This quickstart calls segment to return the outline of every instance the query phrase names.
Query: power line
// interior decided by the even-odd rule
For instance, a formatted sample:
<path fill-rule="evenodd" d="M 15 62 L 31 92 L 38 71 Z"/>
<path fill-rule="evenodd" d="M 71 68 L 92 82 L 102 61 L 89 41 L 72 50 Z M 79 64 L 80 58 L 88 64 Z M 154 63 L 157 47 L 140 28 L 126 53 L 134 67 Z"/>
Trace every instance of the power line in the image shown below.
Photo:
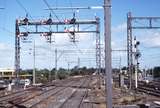
<path fill-rule="evenodd" d="M 19 0 L 16 0 L 16 1 L 18 4 L 26 13 L 27 14 L 32 18 L 30 19 L 34 19 L 32 17 L 27 10 L 21 3 Z"/>
<path fill-rule="evenodd" d="M 19 0 L 16 0 L 16 1 L 21 8 L 25 11 L 26 15 L 27 18 L 28 16 L 29 14 L 29 16 L 33 21 L 33 18 L 29 12 L 23 5 Z M 48 28 L 46 27 L 42 27 L 44 28 L 48 30 Z M 29 28 L 24 28 L 27 29 Z"/>
<path fill-rule="evenodd" d="M 69 0 L 70 6 L 73 7 L 71 0 Z M 72 11 L 73 12 L 74 12 L 73 8 Z"/>
<path fill-rule="evenodd" d="M 47 5 L 47 6 L 52 13 L 57 19 L 60 23 L 61 22 L 57 15 L 56 14 L 51 8 L 47 1 L 45 0 L 42 1 Z"/>
<path fill-rule="evenodd" d="M 13 36 L 14 32 L 10 31 L 10 30 L 3 27 L 0 27 L 1 30 L 6 31 L 6 32 L 11 34 L 13 37 L 14 35 Z"/>

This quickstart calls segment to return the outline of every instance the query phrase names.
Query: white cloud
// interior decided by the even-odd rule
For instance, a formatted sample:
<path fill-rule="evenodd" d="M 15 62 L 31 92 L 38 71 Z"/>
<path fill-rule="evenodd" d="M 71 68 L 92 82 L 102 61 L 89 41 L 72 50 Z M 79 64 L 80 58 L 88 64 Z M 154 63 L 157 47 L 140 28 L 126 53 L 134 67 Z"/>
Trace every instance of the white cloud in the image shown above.
<path fill-rule="evenodd" d="M 2 43 L 1 41 L 0 46 L 0 63 L 1 61 L 0 67 L 3 68 L 14 68 L 14 46 L 8 45 L 10 44 Z"/>
<path fill-rule="evenodd" d="M 77 50 L 74 54 L 72 51 L 69 53 L 64 53 L 60 59 L 58 64 L 61 68 L 65 61 L 64 59 L 65 57 L 69 59 L 69 61 L 77 61 L 77 59 L 78 57 L 83 58 L 88 58 L 85 56 L 88 56 L 87 51 L 88 51 L 87 49 L 95 48 L 96 45 L 94 45 L 95 37 L 96 35 L 92 33 L 81 33 L 81 34 L 76 33 L 76 39 L 79 41 L 75 44 L 69 40 L 70 39 L 67 33 L 65 34 L 53 34 L 53 40 L 56 41 L 52 43 L 52 54 L 51 51 L 50 43 L 47 43 L 47 41 L 45 38 L 45 37 L 36 36 L 35 38 L 36 46 L 36 67 L 39 68 L 43 66 L 44 68 L 46 65 L 46 68 L 51 67 L 48 65 L 53 65 L 52 68 L 54 65 L 55 54 L 54 49 L 57 48 L 58 48 L 58 50 Z M 31 67 L 32 69 L 33 56 L 28 54 L 30 52 L 28 52 L 29 47 L 33 49 L 33 43 L 31 43 L 27 48 L 27 44 L 26 46 L 25 42 L 21 50 L 24 50 L 22 51 L 21 52 L 22 55 L 21 60 L 21 64 L 22 68 L 27 68 Z M 90 56 L 94 55 L 93 57 L 95 57 L 95 53 Z M 58 57 L 60 54 L 60 52 L 58 52 Z M 33 52 L 31 51 L 30 51 L 31 53 Z M 51 61 L 52 58 L 52 63 Z M 51 62 L 52 64 L 49 63 Z M 87 50 L 84 50 L 85 49 Z"/>
<path fill-rule="evenodd" d="M 127 30 L 127 23 L 126 22 L 121 24 L 120 24 L 114 27 L 112 27 L 112 33 L 116 32 L 117 33 L 122 32 L 126 32 Z"/>
<path fill-rule="evenodd" d="M 142 43 L 148 47 L 160 47 L 160 32 L 152 32 L 147 34 L 145 33 L 143 34 L 146 34 L 144 39 L 143 38 Z"/>
<path fill-rule="evenodd" d="M 7 51 L 12 49 L 9 45 L 4 43 L 0 43 L 0 50 L 3 51 Z"/>

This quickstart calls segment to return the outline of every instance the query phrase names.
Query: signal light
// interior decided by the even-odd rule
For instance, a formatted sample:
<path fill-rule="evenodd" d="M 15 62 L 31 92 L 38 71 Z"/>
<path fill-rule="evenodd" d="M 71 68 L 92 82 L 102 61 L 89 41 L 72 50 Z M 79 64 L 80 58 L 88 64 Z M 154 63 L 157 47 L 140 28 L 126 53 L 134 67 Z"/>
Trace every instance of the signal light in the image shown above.
<path fill-rule="evenodd" d="M 141 57 L 141 53 L 139 51 L 135 53 L 135 58 L 140 58 Z"/>
<path fill-rule="evenodd" d="M 137 40 L 136 45 L 140 45 L 140 42 L 138 41 Z"/>
<path fill-rule="evenodd" d="M 64 21 L 65 24 L 69 24 L 70 22 L 70 20 L 66 19 Z"/>
<path fill-rule="evenodd" d="M 51 24 L 52 23 L 52 19 L 50 18 L 49 18 L 46 23 L 47 24 Z"/>
<path fill-rule="evenodd" d="M 70 24 L 74 24 L 76 21 L 75 17 L 74 19 L 73 17 L 70 21 Z"/>
<path fill-rule="evenodd" d="M 70 19 L 72 20 L 65 19 L 64 22 L 66 24 L 75 24 L 76 20 L 75 18 Z"/>
<path fill-rule="evenodd" d="M 24 18 L 23 21 L 26 25 L 28 22 L 28 18 Z"/>

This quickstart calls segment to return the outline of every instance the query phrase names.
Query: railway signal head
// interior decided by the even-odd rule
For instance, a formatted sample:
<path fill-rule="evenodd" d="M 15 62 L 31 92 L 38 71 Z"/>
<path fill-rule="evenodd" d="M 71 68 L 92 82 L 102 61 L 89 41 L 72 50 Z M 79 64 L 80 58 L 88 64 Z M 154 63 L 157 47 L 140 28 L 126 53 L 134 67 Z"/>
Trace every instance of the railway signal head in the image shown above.
<path fill-rule="evenodd" d="M 140 45 L 140 42 L 138 41 L 137 40 L 136 45 Z"/>
<path fill-rule="evenodd" d="M 141 56 L 141 54 L 138 50 L 135 54 L 135 58 L 140 58 Z"/>
<path fill-rule="evenodd" d="M 75 24 L 76 20 L 77 19 L 73 18 L 70 20 L 70 24 Z"/>
<path fill-rule="evenodd" d="M 27 24 L 29 20 L 28 19 L 28 14 L 26 14 L 26 16 L 23 20 L 24 23 Z"/>
<path fill-rule="evenodd" d="M 52 23 L 52 19 L 50 18 L 49 18 L 46 23 L 47 24 L 51 24 Z"/>
<path fill-rule="evenodd" d="M 28 18 L 27 17 L 23 19 L 23 21 L 26 25 L 28 22 Z"/>
<path fill-rule="evenodd" d="M 64 21 L 65 24 L 69 24 L 70 22 L 70 20 L 66 19 Z"/>

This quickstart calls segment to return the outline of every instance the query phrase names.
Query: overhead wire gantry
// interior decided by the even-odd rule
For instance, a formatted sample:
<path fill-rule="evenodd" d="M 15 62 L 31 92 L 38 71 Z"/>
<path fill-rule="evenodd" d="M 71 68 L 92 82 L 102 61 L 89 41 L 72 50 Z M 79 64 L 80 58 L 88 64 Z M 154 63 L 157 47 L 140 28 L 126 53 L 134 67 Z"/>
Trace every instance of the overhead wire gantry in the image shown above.
<path fill-rule="evenodd" d="M 99 73 L 101 66 L 100 47 L 100 28 L 99 30 L 100 24 L 100 20 L 98 17 L 94 17 L 96 18 L 92 20 L 77 20 L 74 14 L 72 19 L 66 19 L 63 21 L 53 19 L 50 14 L 49 18 L 45 19 L 35 20 L 30 20 L 28 17 L 16 19 L 15 26 L 15 65 L 16 77 L 18 80 L 21 67 L 20 66 L 20 49 L 21 51 L 20 42 L 23 37 L 24 39 L 30 35 L 30 34 L 34 34 L 42 36 L 46 38 L 49 43 L 53 42 L 52 41 L 52 36 L 56 34 L 62 34 L 67 33 L 69 36 L 72 42 L 76 42 L 76 34 L 87 33 L 95 33 L 96 35 L 96 58 L 97 62 L 96 62 L 98 70 Z M 82 29 L 80 29 L 84 27 L 82 26 L 91 26 L 91 25 L 95 26 L 94 28 Z M 72 26 L 72 29 L 65 27 L 66 26 Z"/>

